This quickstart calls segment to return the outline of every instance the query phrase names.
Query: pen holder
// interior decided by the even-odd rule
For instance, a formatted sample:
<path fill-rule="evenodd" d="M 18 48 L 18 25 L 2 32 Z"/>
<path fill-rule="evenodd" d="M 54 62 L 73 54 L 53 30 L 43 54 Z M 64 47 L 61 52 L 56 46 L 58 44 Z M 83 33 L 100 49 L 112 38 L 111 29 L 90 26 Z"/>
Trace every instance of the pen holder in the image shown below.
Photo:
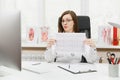
<path fill-rule="evenodd" d="M 119 77 L 119 65 L 117 64 L 113 65 L 115 64 L 109 64 L 109 70 L 108 68 L 109 72 L 109 76 L 112 77 Z"/>

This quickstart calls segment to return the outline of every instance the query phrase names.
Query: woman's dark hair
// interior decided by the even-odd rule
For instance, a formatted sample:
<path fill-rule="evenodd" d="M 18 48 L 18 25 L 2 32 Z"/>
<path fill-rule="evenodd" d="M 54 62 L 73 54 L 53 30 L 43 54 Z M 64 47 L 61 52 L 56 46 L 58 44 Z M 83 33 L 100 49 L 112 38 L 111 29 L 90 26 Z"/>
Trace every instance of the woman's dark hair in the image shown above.
<path fill-rule="evenodd" d="M 70 14 L 74 23 L 74 24 L 73 28 L 74 32 L 79 32 L 78 23 L 78 19 L 74 11 L 72 11 L 68 10 L 64 12 L 61 16 L 60 18 L 59 16 L 58 25 L 58 32 L 64 32 L 64 30 L 62 24 L 62 19 L 64 15 L 69 14 Z"/>

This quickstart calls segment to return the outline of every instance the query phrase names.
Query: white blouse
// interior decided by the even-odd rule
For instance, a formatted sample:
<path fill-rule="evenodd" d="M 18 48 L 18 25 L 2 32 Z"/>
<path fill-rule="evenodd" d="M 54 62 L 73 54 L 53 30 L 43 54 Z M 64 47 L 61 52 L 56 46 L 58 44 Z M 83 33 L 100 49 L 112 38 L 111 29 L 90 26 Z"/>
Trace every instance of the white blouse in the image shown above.
<path fill-rule="evenodd" d="M 72 54 L 63 53 L 65 54 L 61 53 L 63 54 L 59 53 L 56 53 L 55 50 L 55 45 L 52 46 L 52 47 L 46 50 L 44 54 L 45 58 L 46 61 L 49 62 L 54 62 L 54 61 L 56 58 L 56 62 L 81 62 L 82 54 L 86 59 L 88 63 L 91 63 L 98 62 L 99 61 L 99 57 L 98 57 L 96 49 L 91 47 L 87 45 L 85 45 L 84 53 L 78 53 L 80 54 L 76 53 L 77 54 L 73 53 L 75 54 L 70 53 Z"/>

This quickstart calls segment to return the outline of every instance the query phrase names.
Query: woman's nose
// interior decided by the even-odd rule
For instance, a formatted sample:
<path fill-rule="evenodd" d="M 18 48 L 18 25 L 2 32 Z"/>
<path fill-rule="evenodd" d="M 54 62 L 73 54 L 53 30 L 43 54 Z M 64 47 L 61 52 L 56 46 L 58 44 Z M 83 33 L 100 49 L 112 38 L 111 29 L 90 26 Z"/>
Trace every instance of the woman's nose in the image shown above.
<path fill-rule="evenodd" d="M 68 23 L 65 21 L 64 24 L 65 25 Z"/>

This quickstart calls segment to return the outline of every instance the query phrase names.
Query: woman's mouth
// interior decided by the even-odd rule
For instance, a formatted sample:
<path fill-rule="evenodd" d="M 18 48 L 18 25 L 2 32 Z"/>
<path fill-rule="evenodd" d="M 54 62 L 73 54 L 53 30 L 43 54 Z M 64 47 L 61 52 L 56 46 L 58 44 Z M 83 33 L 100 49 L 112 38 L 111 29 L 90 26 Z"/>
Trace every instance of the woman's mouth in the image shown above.
<path fill-rule="evenodd" d="M 64 26 L 65 30 L 67 27 L 68 26 Z"/>

